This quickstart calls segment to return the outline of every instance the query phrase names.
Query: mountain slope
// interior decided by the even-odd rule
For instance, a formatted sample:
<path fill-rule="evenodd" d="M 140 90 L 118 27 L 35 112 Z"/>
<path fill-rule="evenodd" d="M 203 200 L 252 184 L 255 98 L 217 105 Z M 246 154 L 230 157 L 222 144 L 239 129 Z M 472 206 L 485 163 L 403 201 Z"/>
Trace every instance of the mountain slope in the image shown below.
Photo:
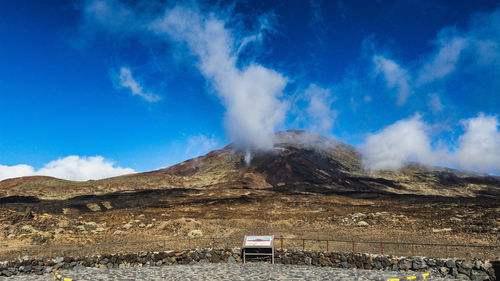
<path fill-rule="evenodd" d="M 75 182 L 46 177 L 29 177 L 5 180 L 0 182 L 0 197 L 15 196 L 32 196 L 42 199 L 67 199 L 75 196 L 92 194 L 96 195 L 114 192 L 130 192 L 140 190 L 182 188 L 209 189 L 228 188 L 277 189 L 299 190 L 317 193 L 340 193 L 349 194 L 364 193 L 387 194 L 406 194 L 444 196 L 483 197 L 498 198 L 500 193 L 500 177 L 461 174 L 451 169 L 410 165 L 397 172 L 382 172 L 371 174 L 362 170 L 361 155 L 354 147 L 307 132 L 291 130 L 277 133 L 274 147 L 271 151 L 255 154 L 249 166 L 245 164 L 243 153 L 235 152 L 232 145 L 197 158 L 191 159 L 167 168 L 149 172 L 128 175 L 95 181 Z"/>

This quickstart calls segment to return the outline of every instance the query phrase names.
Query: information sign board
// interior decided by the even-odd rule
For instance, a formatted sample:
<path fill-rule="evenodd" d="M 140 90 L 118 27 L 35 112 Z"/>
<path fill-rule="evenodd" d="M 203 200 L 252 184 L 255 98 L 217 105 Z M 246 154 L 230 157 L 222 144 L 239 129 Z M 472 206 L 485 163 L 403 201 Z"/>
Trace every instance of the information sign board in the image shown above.
<path fill-rule="evenodd" d="M 243 247 L 273 247 L 274 241 L 274 236 L 245 236 Z"/>
<path fill-rule="evenodd" d="M 251 236 L 245 236 L 244 239 L 242 248 L 243 260 L 246 264 L 246 256 L 270 256 L 273 264 L 274 264 L 274 235 L 257 236 L 253 235 Z"/>

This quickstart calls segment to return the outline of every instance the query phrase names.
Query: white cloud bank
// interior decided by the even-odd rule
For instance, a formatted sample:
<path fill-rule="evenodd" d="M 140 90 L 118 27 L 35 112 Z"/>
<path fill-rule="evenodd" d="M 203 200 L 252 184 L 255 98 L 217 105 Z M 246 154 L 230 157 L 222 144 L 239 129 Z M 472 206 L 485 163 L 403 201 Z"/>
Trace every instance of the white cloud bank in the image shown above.
<path fill-rule="evenodd" d="M 493 171 L 499 173 L 500 171 L 500 135 L 498 118 L 495 116 L 487 116 L 480 114 L 475 118 L 473 118 L 463 121 L 464 129 L 464 134 L 459 139 L 459 147 L 455 153 L 457 166 L 464 169 L 480 171 Z"/>
<path fill-rule="evenodd" d="M 161 97 L 152 93 L 144 91 L 143 87 L 133 78 L 131 69 L 127 67 L 121 67 L 119 77 L 118 75 L 119 85 L 122 87 L 130 90 L 132 94 L 132 95 L 136 95 L 139 96 L 145 100 L 149 102 L 155 102 L 161 100 Z"/>
<path fill-rule="evenodd" d="M 426 133 L 427 125 L 421 121 L 419 114 L 409 119 L 401 120 L 389 126 L 374 134 L 368 136 L 361 148 L 363 152 L 364 160 L 364 165 L 370 170 L 393 170 L 398 169 L 409 162 L 433 163 L 433 157 L 430 145 L 430 139 Z"/>
<path fill-rule="evenodd" d="M 0 180 L 17 177 L 41 175 L 54 177 L 68 180 L 83 181 L 92 179 L 94 180 L 128 174 L 136 172 L 130 168 L 124 168 L 117 166 L 112 162 L 103 158 L 102 156 L 87 157 L 73 156 L 67 156 L 67 157 L 55 160 L 48 163 L 38 170 L 31 166 L 23 164 L 11 166 L 0 165 Z"/>
<path fill-rule="evenodd" d="M 462 121 L 464 132 L 458 139 L 458 146 L 454 149 L 432 149 L 429 129 L 429 125 L 422 121 L 420 116 L 416 115 L 408 119 L 398 121 L 374 134 L 369 135 L 361 148 L 363 155 L 363 161 L 365 168 L 371 171 L 382 170 L 396 170 L 412 162 L 416 162 L 426 165 L 450 165 L 464 170 L 495 173 L 500 173 L 500 135 L 499 124 L 497 116 L 486 116 L 481 113 L 476 117 Z"/>

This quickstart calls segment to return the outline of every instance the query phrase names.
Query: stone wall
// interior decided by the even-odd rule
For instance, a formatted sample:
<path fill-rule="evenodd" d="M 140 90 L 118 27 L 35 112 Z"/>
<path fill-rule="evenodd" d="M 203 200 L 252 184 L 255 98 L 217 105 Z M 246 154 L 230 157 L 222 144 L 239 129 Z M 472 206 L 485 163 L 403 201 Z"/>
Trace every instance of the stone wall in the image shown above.
<path fill-rule="evenodd" d="M 476 259 L 472 260 L 438 259 L 419 257 L 398 257 L 383 255 L 357 254 L 349 253 L 289 250 L 276 250 L 275 255 L 275 263 L 318 266 L 328 266 L 342 268 L 354 268 L 376 270 L 411 271 L 423 271 L 441 274 L 443 276 L 474 280 L 496 280 L 494 263 L 487 260 Z M 0 276 L 10 276 L 20 274 L 42 274 L 63 268 L 68 269 L 79 267 L 119 268 L 150 266 L 157 266 L 173 264 L 218 263 L 242 263 L 241 249 L 193 249 L 191 250 L 183 250 L 159 252 L 152 252 L 129 254 L 115 254 L 80 257 L 64 257 L 28 259 L 20 261 L 0 262 Z"/>
<path fill-rule="evenodd" d="M 490 261 L 477 259 L 471 260 L 443 259 L 437 259 L 421 257 L 397 257 L 385 255 L 373 255 L 369 254 L 307 251 L 288 250 L 290 251 L 276 251 L 279 257 L 274 261 L 277 263 L 292 264 L 301 264 L 319 266 L 328 266 L 344 268 L 354 268 L 371 270 L 414 271 L 424 271 L 438 273 L 442 276 L 474 280 L 496 280 L 494 267 Z"/>

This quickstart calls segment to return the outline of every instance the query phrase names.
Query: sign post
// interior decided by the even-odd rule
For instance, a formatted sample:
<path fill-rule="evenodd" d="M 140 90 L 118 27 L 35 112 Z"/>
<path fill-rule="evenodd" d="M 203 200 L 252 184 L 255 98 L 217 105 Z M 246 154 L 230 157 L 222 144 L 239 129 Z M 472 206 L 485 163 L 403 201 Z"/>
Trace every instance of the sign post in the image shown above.
<path fill-rule="evenodd" d="M 270 235 L 266 236 L 245 236 L 244 239 L 242 249 L 243 258 L 243 262 L 246 263 L 246 256 L 271 256 L 272 264 L 274 264 L 274 235 Z"/>

